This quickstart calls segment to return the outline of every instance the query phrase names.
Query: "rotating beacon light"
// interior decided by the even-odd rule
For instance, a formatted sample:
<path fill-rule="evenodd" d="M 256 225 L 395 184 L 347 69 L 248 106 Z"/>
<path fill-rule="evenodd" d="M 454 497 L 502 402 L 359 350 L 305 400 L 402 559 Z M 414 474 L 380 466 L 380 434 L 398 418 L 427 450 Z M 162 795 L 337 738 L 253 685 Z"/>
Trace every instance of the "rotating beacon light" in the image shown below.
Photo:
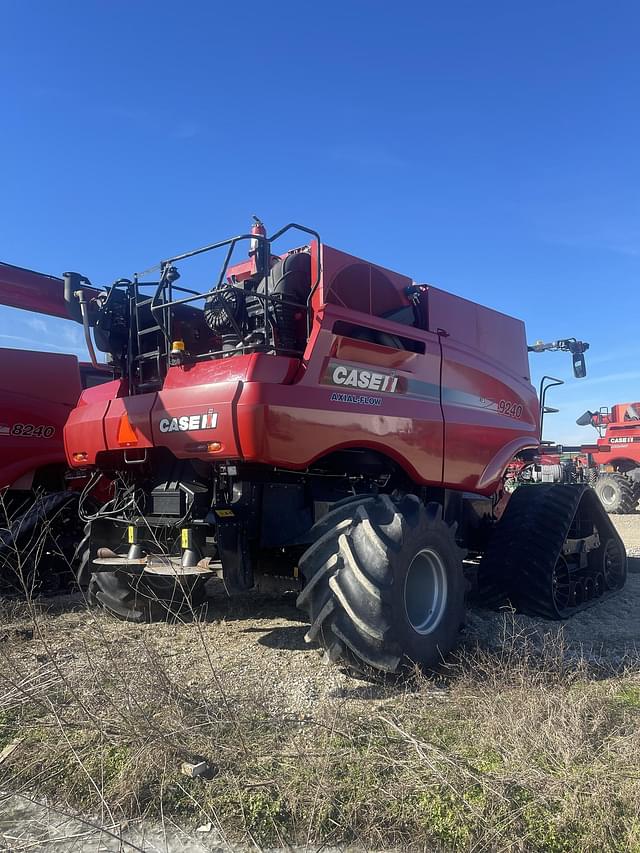
<path fill-rule="evenodd" d="M 183 340 L 179 339 L 171 342 L 170 357 L 170 365 L 178 365 L 182 363 L 185 353 L 185 344 Z"/>

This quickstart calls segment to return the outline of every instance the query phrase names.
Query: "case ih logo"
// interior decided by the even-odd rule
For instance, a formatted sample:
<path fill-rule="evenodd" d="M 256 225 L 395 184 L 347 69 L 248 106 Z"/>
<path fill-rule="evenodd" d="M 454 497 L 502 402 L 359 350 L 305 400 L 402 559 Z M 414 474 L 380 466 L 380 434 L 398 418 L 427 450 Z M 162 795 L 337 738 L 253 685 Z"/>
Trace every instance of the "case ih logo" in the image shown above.
<path fill-rule="evenodd" d="M 341 387 L 392 393 L 398 392 L 399 377 L 389 373 L 358 368 L 351 365 L 333 362 L 329 364 L 323 379 L 324 384 L 336 385 Z"/>
<path fill-rule="evenodd" d="M 191 431 L 211 429 L 217 428 L 218 414 L 211 409 L 207 413 L 185 416 L 161 419 L 159 423 L 159 429 L 161 433 L 166 433 L 182 431 Z"/>

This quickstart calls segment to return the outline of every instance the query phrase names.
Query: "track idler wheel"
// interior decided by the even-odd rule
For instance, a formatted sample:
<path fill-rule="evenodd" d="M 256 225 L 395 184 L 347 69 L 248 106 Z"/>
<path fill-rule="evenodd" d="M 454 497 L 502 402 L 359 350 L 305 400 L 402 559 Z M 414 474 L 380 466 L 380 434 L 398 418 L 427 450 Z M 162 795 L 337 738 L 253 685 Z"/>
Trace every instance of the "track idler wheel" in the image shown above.
<path fill-rule="evenodd" d="M 615 591 L 623 586 L 626 579 L 626 554 L 621 554 L 615 540 L 611 538 L 606 540 L 600 550 L 593 554 L 592 566 L 598 574 L 601 572 L 603 577 L 604 587 L 607 590 Z"/>

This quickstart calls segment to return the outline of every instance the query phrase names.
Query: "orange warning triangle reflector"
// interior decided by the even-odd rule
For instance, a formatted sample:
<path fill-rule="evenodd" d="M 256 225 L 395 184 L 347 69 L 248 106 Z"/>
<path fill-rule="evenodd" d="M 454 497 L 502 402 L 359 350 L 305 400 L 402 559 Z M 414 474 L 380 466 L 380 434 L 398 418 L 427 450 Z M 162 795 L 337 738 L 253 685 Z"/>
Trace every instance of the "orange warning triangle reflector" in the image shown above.
<path fill-rule="evenodd" d="M 138 438 L 136 433 L 129 420 L 127 413 L 124 413 L 120 418 L 117 438 L 118 444 L 122 446 L 130 446 L 138 443 Z"/>

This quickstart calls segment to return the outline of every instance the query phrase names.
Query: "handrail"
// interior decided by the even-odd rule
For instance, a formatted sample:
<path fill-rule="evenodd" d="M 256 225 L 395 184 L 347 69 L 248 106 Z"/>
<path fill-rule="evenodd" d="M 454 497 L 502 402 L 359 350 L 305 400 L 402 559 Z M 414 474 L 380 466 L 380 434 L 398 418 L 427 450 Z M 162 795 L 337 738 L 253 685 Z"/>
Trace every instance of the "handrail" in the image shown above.
<path fill-rule="evenodd" d="M 540 442 L 542 442 L 544 417 L 545 411 L 545 403 L 547 391 L 551 388 L 565 384 L 563 380 L 548 375 L 544 375 L 541 380 L 539 393 L 540 407 Z M 550 380 L 546 383 L 545 385 L 545 380 Z"/>
<path fill-rule="evenodd" d="M 305 305 L 281 299 L 281 303 L 305 309 L 307 321 L 307 337 L 311 331 L 312 315 L 311 301 L 320 283 L 322 271 L 321 256 L 321 239 L 318 232 L 305 226 L 292 222 L 284 226 L 268 237 L 257 234 L 243 234 L 170 257 L 160 262 L 160 277 L 156 290 L 151 299 L 150 310 L 166 339 L 170 341 L 169 309 L 181 304 L 207 298 L 224 283 L 233 252 L 238 243 L 247 240 L 257 242 L 266 258 L 271 258 L 270 245 L 290 230 L 298 230 L 313 237 L 317 243 L 316 271 Z M 188 259 L 227 246 L 228 248 L 216 284 L 205 293 L 174 300 L 172 296 L 173 282 L 168 276 L 170 270 L 176 262 Z M 264 326 L 266 331 L 269 325 L 268 304 L 271 297 L 268 291 L 268 270 L 265 268 L 266 288 L 265 294 L 252 294 L 264 300 Z M 196 293 L 176 286 L 177 290 L 181 289 L 185 292 Z M 161 311 L 164 316 L 160 318 Z"/>

